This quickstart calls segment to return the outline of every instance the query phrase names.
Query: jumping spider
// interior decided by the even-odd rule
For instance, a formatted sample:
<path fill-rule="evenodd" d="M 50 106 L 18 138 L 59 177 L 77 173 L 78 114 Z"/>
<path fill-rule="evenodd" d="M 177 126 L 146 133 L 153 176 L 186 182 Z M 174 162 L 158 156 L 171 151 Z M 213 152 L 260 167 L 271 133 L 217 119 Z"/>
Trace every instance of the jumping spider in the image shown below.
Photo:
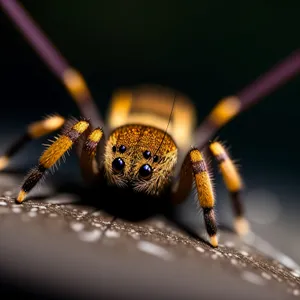
<path fill-rule="evenodd" d="M 155 199 L 166 195 L 174 203 L 179 203 L 185 200 L 195 183 L 199 203 L 202 209 L 207 232 L 212 246 L 218 247 L 216 218 L 214 212 L 215 198 L 213 188 L 202 151 L 207 147 L 211 156 L 217 161 L 226 186 L 230 193 L 235 215 L 234 227 L 239 236 L 248 233 L 249 225 L 244 215 L 241 199 L 243 184 L 239 173 L 225 148 L 217 141 L 209 142 L 217 130 L 223 126 L 234 117 L 299 71 L 300 67 L 300 52 L 296 52 L 245 89 L 235 95 L 222 99 L 197 129 L 195 108 L 187 97 L 173 90 L 154 85 L 120 90 L 113 95 L 106 125 L 97 110 L 85 81 L 78 71 L 71 67 L 46 37 L 21 6 L 14 0 L 1 0 L 0 5 L 25 36 L 29 42 L 71 94 L 78 106 L 84 119 L 68 123 L 63 117 L 55 115 L 29 125 L 25 134 L 10 147 L 0 159 L 0 169 L 5 168 L 12 156 L 29 141 L 43 136 L 63 127 L 61 134 L 42 154 L 37 165 L 27 176 L 17 197 L 17 201 L 21 203 L 29 192 L 33 189 L 48 169 L 53 167 L 73 145 L 83 138 L 84 142 L 80 147 L 80 165 L 84 179 L 93 183 L 104 176 L 106 183 L 121 189 L 128 189 L 136 193 L 145 194 Z M 105 146 L 98 157 L 99 143 L 105 141 Z M 192 143 L 197 146 L 191 148 Z"/>

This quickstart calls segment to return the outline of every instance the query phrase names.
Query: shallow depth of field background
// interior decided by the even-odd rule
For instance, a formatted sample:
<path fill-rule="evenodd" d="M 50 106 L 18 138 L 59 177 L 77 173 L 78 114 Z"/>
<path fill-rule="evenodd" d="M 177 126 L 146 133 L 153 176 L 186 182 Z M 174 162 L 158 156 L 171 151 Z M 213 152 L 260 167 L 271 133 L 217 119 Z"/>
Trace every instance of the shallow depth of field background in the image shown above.
<path fill-rule="evenodd" d="M 238 91 L 274 64 L 299 47 L 299 1 L 223 1 L 183 1 L 179 2 L 157 1 L 69 1 L 49 0 L 39 1 L 27 0 L 22 2 L 72 64 L 83 73 L 102 112 L 107 108 L 112 91 L 117 87 L 145 83 L 157 83 L 176 88 L 190 96 L 196 104 L 199 122 L 220 98 Z M 266 98 L 263 102 L 240 115 L 217 134 L 231 146 L 231 155 L 239 161 L 246 185 L 245 198 L 248 216 L 255 231 L 300 263 L 299 217 L 300 212 L 299 159 L 298 135 L 300 108 L 300 75 Z M 0 11 L 0 84 L 1 107 L 0 112 L 0 151 L 29 123 L 49 113 L 58 112 L 66 116 L 78 116 L 77 108 L 63 87 L 36 55 L 4 14 Z M 230 224 L 231 214 L 227 194 L 217 171 L 215 177 L 217 196 L 217 211 L 220 222 Z M 43 148 L 39 140 L 17 156 L 13 166 L 33 166 Z M 75 160 L 72 156 L 56 175 L 71 174 L 78 180 L 78 169 Z M 183 210 L 183 218 L 201 227 L 201 218 L 196 211 L 191 210 L 193 202 Z"/>

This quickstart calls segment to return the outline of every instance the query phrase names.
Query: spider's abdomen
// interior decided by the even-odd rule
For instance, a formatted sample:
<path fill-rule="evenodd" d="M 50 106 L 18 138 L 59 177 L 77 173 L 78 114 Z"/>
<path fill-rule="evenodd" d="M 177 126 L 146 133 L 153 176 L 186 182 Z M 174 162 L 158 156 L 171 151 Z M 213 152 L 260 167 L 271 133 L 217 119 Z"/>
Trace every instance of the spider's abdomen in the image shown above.
<path fill-rule="evenodd" d="M 179 149 L 187 149 L 192 143 L 191 139 L 196 123 L 196 116 L 194 107 L 188 98 L 177 92 L 160 86 L 153 85 L 149 86 L 142 86 L 132 89 L 119 90 L 113 95 L 110 110 L 108 116 L 108 123 L 110 130 L 114 130 L 119 127 L 128 124 L 138 124 L 156 128 L 167 132 L 173 139 Z"/>

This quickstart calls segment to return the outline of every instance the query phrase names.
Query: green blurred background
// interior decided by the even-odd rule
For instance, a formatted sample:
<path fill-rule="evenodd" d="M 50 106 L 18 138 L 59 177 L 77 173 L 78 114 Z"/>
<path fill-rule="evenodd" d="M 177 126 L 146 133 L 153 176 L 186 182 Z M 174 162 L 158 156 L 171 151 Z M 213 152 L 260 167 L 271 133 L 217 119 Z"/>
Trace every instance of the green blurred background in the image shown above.
<path fill-rule="evenodd" d="M 262 73 L 300 46 L 299 35 L 300 24 L 299 17 L 300 1 L 135 1 L 75 1 L 49 0 L 37 1 L 21 1 L 71 63 L 83 73 L 102 112 L 106 110 L 112 91 L 119 86 L 135 85 L 139 83 L 158 83 L 176 88 L 190 96 L 196 105 L 200 122 L 219 99 L 240 90 Z M 300 261 L 300 240 L 298 236 L 300 205 L 298 198 L 300 190 L 299 183 L 298 124 L 299 117 L 300 75 L 267 97 L 259 104 L 237 117 L 217 134 L 231 146 L 231 154 L 240 161 L 248 192 L 270 193 L 273 200 L 269 203 L 266 196 L 247 197 L 246 204 L 255 229 L 281 249 L 287 252 Z M 1 142 L 1 149 L 28 123 L 47 113 L 58 112 L 66 116 L 78 116 L 77 108 L 63 87 L 36 55 L 4 14 L 0 11 L 0 54 L 1 104 L 0 117 L 3 135 Z M 218 175 L 216 181 L 220 219 L 230 221 L 230 213 L 224 214 L 223 206 L 228 207 L 227 194 Z M 26 159 L 20 154 L 16 157 L 15 164 L 34 164 L 41 150 L 40 141 L 30 147 Z M 272 222 L 260 224 L 256 217 L 260 211 L 270 212 L 276 206 L 276 216 Z M 268 219 L 263 213 L 259 218 Z"/>

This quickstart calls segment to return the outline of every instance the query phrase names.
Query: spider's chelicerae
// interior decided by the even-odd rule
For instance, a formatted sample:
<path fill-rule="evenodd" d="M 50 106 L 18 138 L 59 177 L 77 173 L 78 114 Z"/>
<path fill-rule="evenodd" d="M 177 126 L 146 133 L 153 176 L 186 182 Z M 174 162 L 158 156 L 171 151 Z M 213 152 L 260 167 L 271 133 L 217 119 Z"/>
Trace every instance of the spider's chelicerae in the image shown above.
<path fill-rule="evenodd" d="M 62 127 L 61 133 L 40 157 L 38 165 L 28 174 L 17 197 L 20 204 L 40 180 L 48 169 L 53 167 L 75 143 L 79 146 L 80 165 L 84 179 L 88 182 L 94 183 L 103 178 L 108 185 L 114 186 L 118 189 L 129 190 L 134 194 L 144 194 L 154 199 L 167 198 L 174 204 L 184 201 L 189 194 L 194 182 L 198 199 L 202 210 L 207 232 L 212 246 L 218 246 L 216 220 L 214 210 L 215 198 L 210 176 L 202 150 L 207 149 L 209 154 L 217 161 L 226 186 L 230 193 L 235 215 L 234 228 L 238 234 L 243 235 L 249 231 L 249 225 L 244 215 L 241 199 L 243 185 L 239 172 L 222 144 L 217 141 L 209 142 L 217 130 L 223 126 L 234 117 L 297 73 L 300 68 L 300 51 L 295 52 L 252 84 L 237 94 L 221 100 L 197 129 L 195 108 L 187 97 L 170 89 L 154 85 L 150 86 L 142 86 L 130 89 L 121 89 L 114 93 L 108 115 L 106 124 L 102 121 L 86 84 L 79 72 L 70 66 L 33 21 L 26 11 L 14 0 L 0 0 L 0 5 L 56 76 L 61 80 L 76 102 L 84 119 L 68 122 L 61 116 L 55 115 L 29 125 L 26 133 L 10 147 L 0 159 L 0 169 L 6 167 L 11 157 L 29 141 L 46 135 Z M 99 147 L 102 141 L 106 147 Z M 83 137 L 84 143 L 78 143 Z"/>

